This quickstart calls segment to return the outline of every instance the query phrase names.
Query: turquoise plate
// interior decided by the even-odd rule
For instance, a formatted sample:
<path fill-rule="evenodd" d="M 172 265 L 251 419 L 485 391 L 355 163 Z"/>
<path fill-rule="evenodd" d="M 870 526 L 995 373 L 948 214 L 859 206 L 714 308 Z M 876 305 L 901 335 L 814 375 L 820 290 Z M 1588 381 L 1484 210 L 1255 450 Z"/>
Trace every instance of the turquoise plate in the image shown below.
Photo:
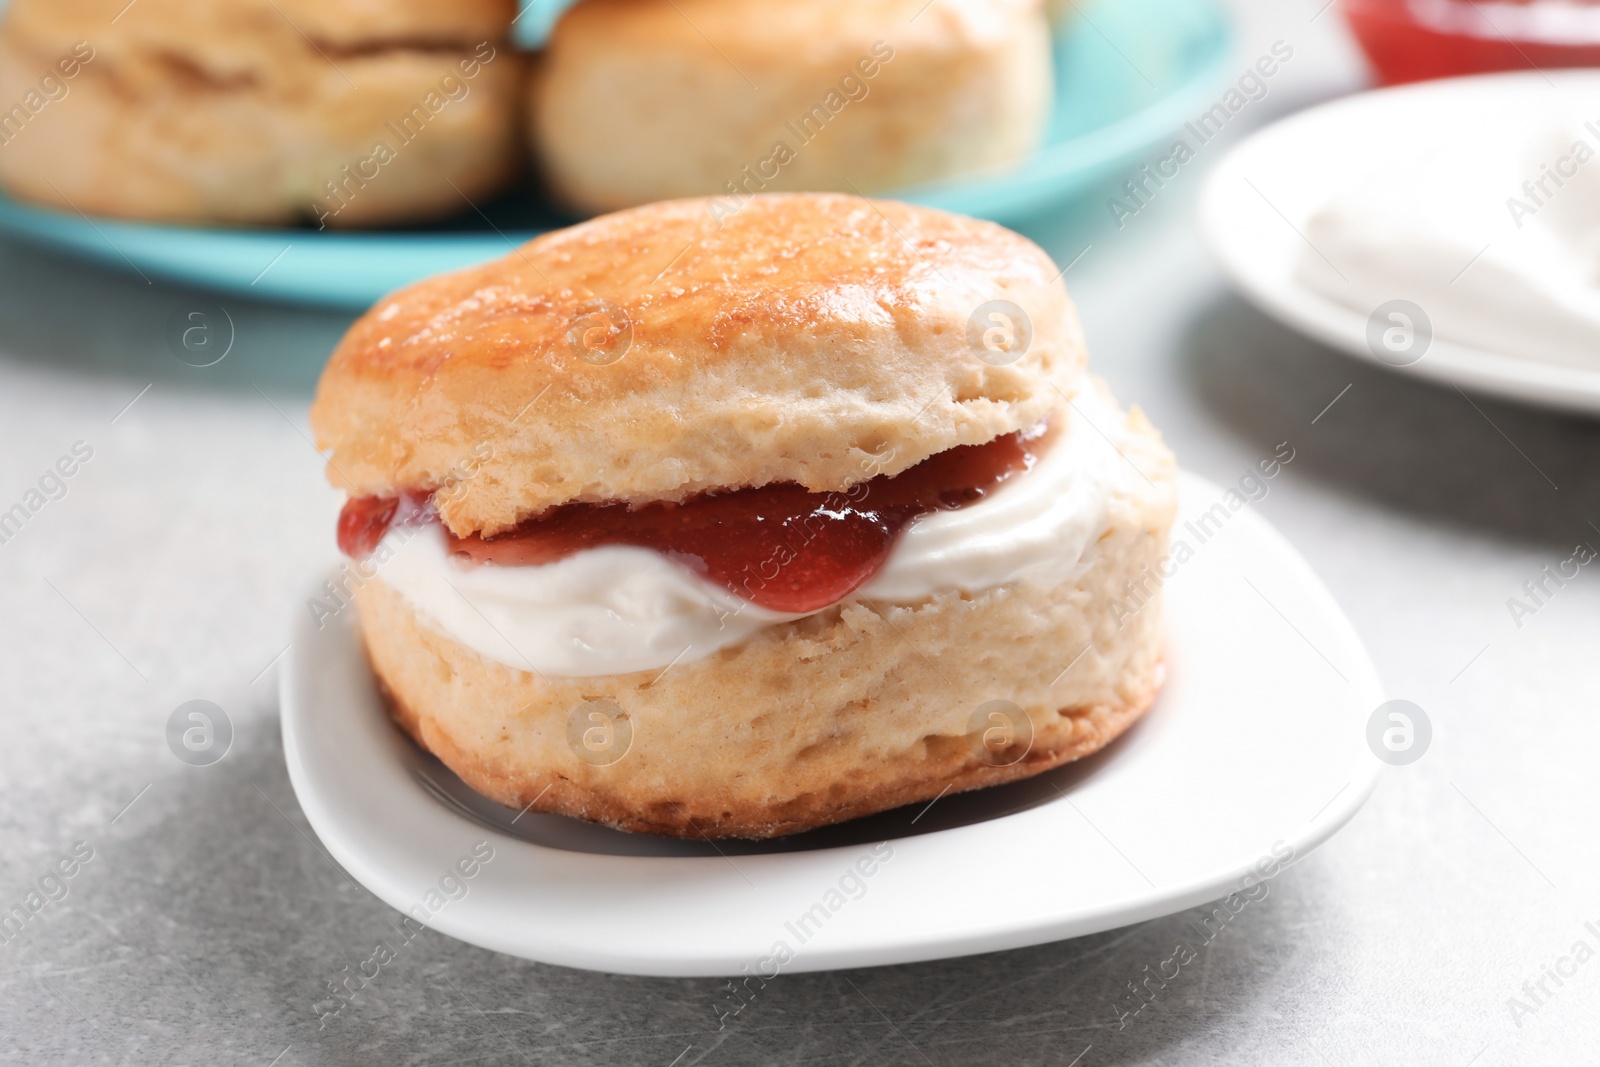
<path fill-rule="evenodd" d="M 1211 0 L 1096 0 L 1079 4 L 1079 14 L 1058 30 L 1055 42 L 1057 78 L 1055 109 L 1047 137 L 1035 155 L 1008 172 L 893 191 L 886 196 L 1015 225 L 1131 164 L 1157 142 L 1210 105 L 1230 57 L 1231 39 L 1226 19 Z M 539 233 L 574 221 L 534 196 L 508 195 L 476 212 L 435 225 L 396 231 L 334 232 L 307 228 L 227 229 L 141 224 L 35 208 L 0 196 L 0 230 L 156 277 L 263 298 L 354 308 L 366 307 L 396 287 L 435 273 L 482 262 Z M 549 3 L 521 29 L 526 40 L 537 39 L 558 8 Z"/>

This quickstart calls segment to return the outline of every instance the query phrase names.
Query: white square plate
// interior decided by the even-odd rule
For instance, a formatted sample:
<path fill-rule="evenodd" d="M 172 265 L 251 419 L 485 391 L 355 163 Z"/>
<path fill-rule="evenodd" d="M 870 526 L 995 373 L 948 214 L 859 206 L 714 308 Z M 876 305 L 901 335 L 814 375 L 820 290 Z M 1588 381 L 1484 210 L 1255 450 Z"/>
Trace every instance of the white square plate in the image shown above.
<path fill-rule="evenodd" d="M 453 937 L 512 955 L 570 966 L 644 975 L 699 976 L 881 965 L 992 951 L 1079 936 L 1163 915 L 1230 894 L 1324 842 L 1361 807 L 1381 766 L 1365 741 L 1367 720 L 1382 699 L 1375 672 L 1351 625 L 1304 561 L 1239 495 L 1185 473 L 1174 543 L 1190 547 L 1165 583 L 1170 643 L 1168 685 L 1146 718 L 1101 754 L 1032 779 L 768 843 L 682 842 L 626 834 L 552 815 L 518 814 L 479 797 L 390 724 L 348 611 L 318 630 L 307 612 L 300 617 L 281 690 L 288 771 L 306 816 L 333 856 L 384 902 Z"/>

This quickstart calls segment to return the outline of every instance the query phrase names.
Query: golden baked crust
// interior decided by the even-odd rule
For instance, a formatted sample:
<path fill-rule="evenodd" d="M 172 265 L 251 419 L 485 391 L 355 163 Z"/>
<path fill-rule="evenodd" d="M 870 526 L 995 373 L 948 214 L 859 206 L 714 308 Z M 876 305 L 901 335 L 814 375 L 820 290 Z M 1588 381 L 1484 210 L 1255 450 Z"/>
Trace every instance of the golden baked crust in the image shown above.
<path fill-rule="evenodd" d="M 816 491 L 845 489 L 877 472 L 897 473 L 936 453 L 1032 426 L 1066 403 L 1082 379 L 1085 356 L 1079 325 L 1056 266 L 1035 244 L 994 224 L 903 204 L 828 194 L 773 194 L 755 198 L 736 215 L 717 221 L 703 199 L 650 205 L 545 235 L 494 263 L 421 282 L 383 300 L 351 328 L 325 370 L 310 417 L 320 448 L 331 449 L 330 479 L 358 496 L 452 485 L 437 501 L 447 525 L 458 534 L 500 531 L 558 504 L 574 501 L 679 499 L 705 489 L 794 482 Z M 973 313 L 995 299 L 1017 304 L 1031 322 L 1031 344 L 1014 363 L 990 361 L 968 335 Z M 623 331 L 606 334 L 601 315 Z"/>
<path fill-rule="evenodd" d="M 61 95 L 33 112 L 7 112 L 0 158 L 0 182 L 15 195 L 70 210 L 152 220 L 276 224 L 319 219 L 331 227 L 410 220 L 469 211 L 467 199 L 489 196 L 519 170 L 523 62 L 504 42 L 514 10 L 511 0 L 477 0 L 459 5 L 342 0 L 138 0 L 14 0 L 0 23 L 0 101 L 41 100 L 38 82 L 82 41 L 76 73 L 59 81 Z"/>
<path fill-rule="evenodd" d="M 1174 465 L 1137 412 L 1129 425 L 1150 439 L 1139 451 L 1148 481 L 1134 477 L 1110 503 L 1107 529 L 1087 558 L 1035 569 L 1022 579 L 977 593 L 943 592 L 915 605 L 895 606 L 852 598 L 811 617 L 766 628 L 741 645 L 669 669 L 609 677 L 543 678 L 488 659 L 436 630 L 378 576 L 357 595 L 365 647 L 401 725 L 475 789 L 509 807 L 562 813 L 630 830 L 689 837 L 771 838 L 958 791 L 1025 777 L 1092 753 L 1113 740 L 1148 708 L 1161 685 L 1163 647 L 1160 599 L 1129 614 L 1124 584 L 1158 571 L 1175 510 Z M 624 754 L 605 765 L 581 758 L 570 740 L 572 714 L 595 701 L 610 701 L 627 717 L 631 738 Z M 994 701 L 1011 701 L 1031 722 L 1032 743 L 984 756 L 973 732 L 974 713 Z"/>
<path fill-rule="evenodd" d="M 1006 166 L 1033 150 L 1048 116 L 1051 81 L 1049 31 L 1040 0 L 811 0 L 805 3 L 752 3 L 747 0 L 582 0 L 558 22 L 533 83 L 531 122 L 548 183 L 559 198 L 581 211 L 596 212 L 676 197 L 791 190 L 880 191 Z"/>
<path fill-rule="evenodd" d="M 248 67 L 265 76 L 284 68 L 284 62 L 266 60 L 274 48 L 296 54 L 309 43 L 333 53 L 388 47 L 448 48 L 503 38 L 516 12 L 516 0 L 452 0 L 448 5 L 431 0 L 228 0 L 139 0 L 131 6 L 127 0 L 11 0 L 5 15 L 8 26 L 35 39 L 70 43 L 82 39 L 114 57 L 171 48 L 203 69 L 219 73 Z M 291 37 L 300 41 L 298 46 L 287 45 Z"/>

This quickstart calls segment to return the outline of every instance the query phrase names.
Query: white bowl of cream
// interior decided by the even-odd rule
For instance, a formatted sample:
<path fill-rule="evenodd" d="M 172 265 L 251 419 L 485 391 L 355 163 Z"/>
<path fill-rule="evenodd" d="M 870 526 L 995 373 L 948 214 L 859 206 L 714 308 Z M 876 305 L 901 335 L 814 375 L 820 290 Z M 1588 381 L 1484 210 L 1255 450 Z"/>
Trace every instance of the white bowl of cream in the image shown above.
<path fill-rule="evenodd" d="M 1328 344 L 1397 369 L 1513 398 L 1600 413 L 1600 72 L 1576 70 L 1449 79 L 1363 93 L 1302 112 L 1250 136 L 1216 167 L 1201 200 L 1201 225 L 1208 244 L 1242 292 L 1265 311 Z"/>

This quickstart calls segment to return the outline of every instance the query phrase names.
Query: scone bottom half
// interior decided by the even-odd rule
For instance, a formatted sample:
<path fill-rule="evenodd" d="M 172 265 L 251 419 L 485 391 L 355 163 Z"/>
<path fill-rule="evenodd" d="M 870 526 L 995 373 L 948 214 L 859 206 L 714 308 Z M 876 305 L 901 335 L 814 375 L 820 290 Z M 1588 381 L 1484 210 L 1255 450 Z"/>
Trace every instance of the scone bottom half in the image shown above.
<path fill-rule="evenodd" d="M 1125 415 L 1085 373 L 1081 335 L 1053 263 L 1031 243 L 994 225 L 899 204 L 825 195 L 759 197 L 737 219 L 712 219 L 701 200 L 652 205 L 545 236 L 497 263 L 424 282 L 380 302 L 345 338 L 323 378 L 312 417 L 334 481 L 351 494 L 339 527 L 368 656 L 398 724 L 475 789 L 511 809 L 558 813 L 626 830 L 689 838 L 771 838 L 1037 774 L 1102 749 L 1145 713 L 1164 679 L 1159 573 L 1175 508 L 1172 458 L 1138 410 Z M 454 626 L 385 553 L 415 537 L 469 590 L 555 572 L 578 561 L 621 559 L 610 594 L 656 597 L 659 571 L 696 586 L 736 631 L 644 668 L 561 672 L 542 656 L 502 653 Z M 1105 476 L 1087 543 L 1017 574 L 906 593 L 894 567 L 927 528 L 1019 496 L 1066 439 L 1109 430 L 1078 411 L 1094 393 L 1134 477 Z M 583 448 L 579 470 L 552 480 L 547 471 Z"/>

